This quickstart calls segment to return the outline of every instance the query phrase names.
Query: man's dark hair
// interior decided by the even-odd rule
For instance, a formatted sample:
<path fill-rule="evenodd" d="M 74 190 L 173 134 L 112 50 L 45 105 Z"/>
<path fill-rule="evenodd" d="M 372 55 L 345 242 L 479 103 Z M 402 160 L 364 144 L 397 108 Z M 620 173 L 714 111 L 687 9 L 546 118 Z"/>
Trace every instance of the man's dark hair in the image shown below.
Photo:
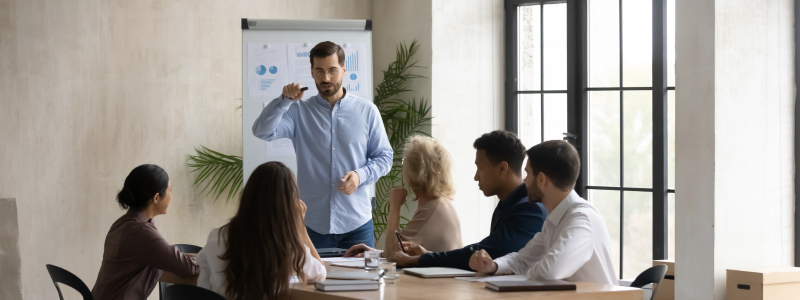
<path fill-rule="evenodd" d="M 576 149 L 568 142 L 561 140 L 549 140 L 541 143 L 532 147 L 527 151 L 528 161 L 534 174 L 543 173 L 553 182 L 556 187 L 565 190 L 573 188 L 576 182 L 580 172 L 580 158 Z"/>
<path fill-rule="evenodd" d="M 477 150 L 484 150 L 488 159 L 492 164 L 496 165 L 505 160 L 513 173 L 517 175 L 521 175 L 522 164 L 525 157 L 525 147 L 514 133 L 502 130 L 498 130 L 484 134 L 474 141 L 473 147 Z"/>
<path fill-rule="evenodd" d="M 314 57 L 324 58 L 332 55 L 337 54 L 339 66 L 344 66 L 345 62 L 345 54 L 342 48 L 338 45 L 334 43 L 329 41 L 325 41 L 320 43 L 313 47 L 309 53 L 310 60 L 312 68 L 314 65 Z"/>

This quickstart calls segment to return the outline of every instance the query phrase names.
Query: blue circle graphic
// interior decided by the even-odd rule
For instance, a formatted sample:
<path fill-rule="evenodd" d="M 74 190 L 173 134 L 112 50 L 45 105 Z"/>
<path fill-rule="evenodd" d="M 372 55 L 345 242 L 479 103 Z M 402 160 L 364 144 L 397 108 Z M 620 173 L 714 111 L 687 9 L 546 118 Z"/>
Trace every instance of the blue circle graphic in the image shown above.
<path fill-rule="evenodd" d="M 355 74 L 351 74 L 350 77 L 351 80 L 355 80 L 357 79 L 357 75 Z"/>
<path fill-rule="evenodd" d="M 261 65 L 260 65 L 256 67 L 256 73 L 259 75 L 264 75 L 266 73 L 266 69 L 265 66 Z"/>
<path fill-rule="evenodd" d="M 269 72 L 272 74 L 276 74 L 278 70 L 276 66 L 272 66 L 269 68 Z"/>

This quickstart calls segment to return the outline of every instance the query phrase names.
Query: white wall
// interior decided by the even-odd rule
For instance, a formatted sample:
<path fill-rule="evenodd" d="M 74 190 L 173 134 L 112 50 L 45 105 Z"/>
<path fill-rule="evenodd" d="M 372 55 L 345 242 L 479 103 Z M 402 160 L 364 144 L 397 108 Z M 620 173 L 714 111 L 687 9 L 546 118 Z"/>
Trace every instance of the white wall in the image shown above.
<path fill-rule="evenodd" d="M 793 176 L 794 81 L 793 1 L 777 0 L 756 2 L 737 0 L 686 0 L 677 2 L 676 64 L 676 299 L 725 299 L 726 269 L 755 266 L 793 265 L 794 209 Z"/>
<path fill-rule="evenodd" d="M 416 38 L 421 47 L 416 57 L 423 68 L 413 71 L 429 78 L 415 80 L 410 87 L 416 92 L 403 95 L 404 99 L 424 97 L 432 103 L 432 127 L 427 130 L 450 150 L 455 161 L 453 170 L 456 192 L 454 204 L 459 214 L 465 244 L 477 242 L 489 234 L 491 214 L 497 202 L 496 197 L 485 198 L 473 178 L 475 171 L 474 161 L 475 153 L 472 144 L 481 134 L 504 127 L 504 102 L 503 98 L 504 68 L 504 19 L 503 0 L 483 1 L 474 0 L 466 1 L 423 0 L 405 1 L 375 0 L 373 4 L 374 28 L 374 73 L 376 85 L 382 78 L 381 71 L 395 58 L 394 51 L 396 44 L 402 41 L 409 43 Z M 409 203 L 409 209 L 403 212 L 409 219 L 417 203 Z"/>
<path fill-rule="evenodd" d="M 502 0 L 433 0 L 433 19 L 432 34 L 433 45 L 432 74 L 432 110 L 433 120 L 432 135 L 447 146 L 453 155 L 456 196 L 454 203 L 461 221 L 462 235 L 465 244 L 477 242 L 489 234 L 492 213 L 497 203 L 497 197 L 485 198 L 473 179 L 476 169 L 474 164 L 475 151 L 471 144 L 482 134 L 498 129 L 504 129 L 504 12 Z"/>
<path fill-rule="evenodd" d="M 170 1 L 10 0 L 0 2 L 0 169 L 0 198 L 17 198 L 24 299 L 58 299 L 44 264 L 55 264 L 72 271 L 92 287 L 101 263 L 104 238 L 111 224 L 124 213 L 115 203 L 115 197 L 129 171 L 139 164 L 154 163 L 166 168 L 174 187 L 172 204 L 168 214 L 155 219 L 160 232 L 171 243 L 204 244 L 209 230 L 225 223 L 236 207 L 235 201 L 226 206 L 224 198 L 216 202 L 191 186 L 195 177 L 184 164 L 187 155 L 200 144 L 225 153 L 241 155 L 241 116 L 235 109 L 241 96 L 241 18 L 312 19 L 372 19 L 372 0 Z M 77 293 L 64 288 L 68 299 L 78 299 Z M 158 292 L 153 292 L 150 299 L 157 299 Z"/>

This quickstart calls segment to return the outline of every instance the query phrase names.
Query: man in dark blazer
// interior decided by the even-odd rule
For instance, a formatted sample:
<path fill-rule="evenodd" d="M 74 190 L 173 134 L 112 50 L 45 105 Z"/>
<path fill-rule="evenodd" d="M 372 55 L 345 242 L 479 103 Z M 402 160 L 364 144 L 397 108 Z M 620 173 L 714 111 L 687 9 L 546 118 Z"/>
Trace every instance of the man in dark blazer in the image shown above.
<path fill-rule="evenodd" d="M 526 188 L 522 181 L 522 167 L 526 149 L 516 135 L 505 131 L 498 130 L 483 135 L 472 144 L 476 150 L 476 162 L 477 169 L 474 180 L 478 181 L 479 187 L 486 197 L 497 196 L 501 199 L 493 213 L 490 234 L 480 242 L 455 250 L 440 252 L 431 252 L 418 245 L 409 242 L 404 243 L 407 254 L 400 251 L 394 253 L 388 260 L 396 262 L 399 267 L 449 267 L 469 270 L 469 259 L 475 251 L 484 250 L 494 259 L 519 250 L 540 231 L 547 214 L 541 203 L 529 203 Z"/>

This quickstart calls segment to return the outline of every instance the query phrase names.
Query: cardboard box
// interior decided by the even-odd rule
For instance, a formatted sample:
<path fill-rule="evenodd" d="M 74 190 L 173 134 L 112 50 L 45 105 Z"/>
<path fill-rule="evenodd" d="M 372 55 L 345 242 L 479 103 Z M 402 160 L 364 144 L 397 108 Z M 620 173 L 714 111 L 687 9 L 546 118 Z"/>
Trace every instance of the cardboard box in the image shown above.
<path fill-rule="evenodd" d="M 797 299 L 800 295 L 800 268 L 794 267 L 751 267 L 753 268 L 727 269 L 726 299 L 735 300 L 756 299 L 761 300 L 784 299 Z"/>
<path fill-rule="evenodd" d="M 660 265 L 667 265 L 668 269 L 664 278 L 659 286 L 655 287 L 656 293 L 653 298 L 653 300 L 674 300 L 674 261 L 668 260 L 653 260 L 653 266 Z"/>

